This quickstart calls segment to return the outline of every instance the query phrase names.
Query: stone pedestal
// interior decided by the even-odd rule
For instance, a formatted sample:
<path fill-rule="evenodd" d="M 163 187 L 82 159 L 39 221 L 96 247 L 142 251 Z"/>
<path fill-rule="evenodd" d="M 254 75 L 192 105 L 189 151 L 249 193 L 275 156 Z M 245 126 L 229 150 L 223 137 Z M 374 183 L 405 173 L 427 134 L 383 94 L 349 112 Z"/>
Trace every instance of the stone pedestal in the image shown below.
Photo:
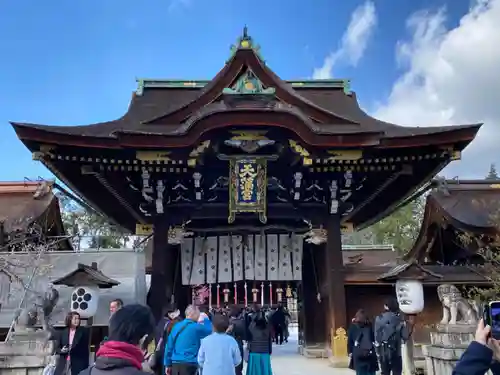
<path fill-rule="evenodd" d="M 437 325 L 434 331 L 430 333 L 431 345 L 422 345 L 422 350 L 426 363 L 426 373 L 430 375 L 451 375 L 454 367 L 468 346 L 470 342 L 474 340 L 474 336 L 476 328 L 475 325 L 458 324 L 454 325 Z"/>
<path fill-rule="evenodd" d="M 53 347 L 53 342 L 49 341 L 50 333 L 45 331 L 28 331 L 24 332 L 15 332 L 7 342 L 0 342 L 0 374 L 5 375 L 40 375 L 45 367 L 49 362 Z"/>
<path fill-rule="evenodd" d="M 298 350 L 300 355 L 301 355 L 307 358 L 319 358 L 323 359 L 329 357 L 329 349 L 323 344 L 318 344 L 314 345 L 308 344 L 310 345 L 299 345 Z"/>

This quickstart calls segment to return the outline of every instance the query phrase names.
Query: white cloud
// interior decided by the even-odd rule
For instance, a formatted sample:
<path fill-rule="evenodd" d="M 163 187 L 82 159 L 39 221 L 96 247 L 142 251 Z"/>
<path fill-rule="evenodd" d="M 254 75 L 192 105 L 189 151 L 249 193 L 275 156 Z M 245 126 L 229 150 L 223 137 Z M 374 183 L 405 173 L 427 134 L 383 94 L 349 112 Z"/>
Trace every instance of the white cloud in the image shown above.
<path fill-rule="evenodd" d="M 457 27 L 449 30 L 445 28 L 446 12 L 443 8 L 436 12 L 418 12 L 408 19 L 407 25 L 412 37 L 398 43 L 396 57 L 398 64 L 406 71 L 395 81 L 388 99 L 371 113 L 378 118 L 403 125 L 436 126 L 448 124 L 485 123 L 478 136 L 464 152 L 461 161 L 453 162 L 445 171 L 446 177 L 483 178 L 488 172 L 490 163 L 500 164 L 500 33 L 498 29 L 500 21 L 500 0 L 475 0 L 469 11 L 460 21 Z"/>
<path fill-rule="evenodd" d="M 363 4 L 355 9 L 351 16 L 350 22 L 347 29 L 342 37 L 340 47 L 328 55 L 325 59 L 322 66 L 314 70 L 313 75 L 313 79 L 327 79 L 331 78 L 333 69 L 336 63 L 340 61 L 349 65 L 356 66 L 359 61 L 362 57 L 364 53 L 377 22 L 377 17 L 374 3 L 371 1 L 367 1 Z"/>

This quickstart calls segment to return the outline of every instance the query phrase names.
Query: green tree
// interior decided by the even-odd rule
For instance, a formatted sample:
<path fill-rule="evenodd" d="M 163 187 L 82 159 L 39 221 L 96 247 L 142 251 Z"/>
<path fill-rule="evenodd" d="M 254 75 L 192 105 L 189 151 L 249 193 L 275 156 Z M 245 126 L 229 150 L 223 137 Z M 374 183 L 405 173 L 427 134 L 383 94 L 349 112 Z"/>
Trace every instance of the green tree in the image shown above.
<path fill-rule="evenodd" d="M 73 236 L 73 245 L 77 248 L 83 247 L 98 248 L 119 248 L 126 247 L 131 237 L 122 229 L 109 222 L 107 218 L 95 212 L 80 205 L 66 196 L 58 194 L 61 210 L 61 214 L 64 227 L 67 234 Z"/>
<path fill-rule="evenodd" d="M 499 180 L 500 178 L 497 173 L 495 164 L 493 163 L 490 165 L 490 169 L 485 179 L 488 180 Z"/>
<path fill-rule="evenodd" d="M 352 233 L 347 233 L 342 235 L 342 241 L 343 245 L 374 245 L 376 241 L 375 241 L 373 233 L 369 227 L 360 231 L 356 231 Z"/>
<path fill-rule="evenodd" d="M 401 253 L 405 253 L 411 249 L 419 233 L 426 201 L 423 197 L 419 197 L 394 212 L 389 216 L 368 228 L 367 228 L 372 234 L 376 244 L 382 244 L 393 245 L 396 250 Z"/>
<path fill-rule="evenodd" d="M 483 204 L 482 210 L 488 213 L 489 219 L 489 232 L 480 234 L 464 231 L 458 232 L 458 238 L 465 248 L 474 249 L 476 257 L 473 261 L 475 263 L 482 263 L 482 267 L 478 270 L 485 279 L 489 281 L 489 286 L 485 287 L 480 287 L 474 286 L 465 291 L 471 299 L 481 303 L 499 299 L 500 293 L 500 202 L 494 199 L 490 200 L 476 201 Z"/>

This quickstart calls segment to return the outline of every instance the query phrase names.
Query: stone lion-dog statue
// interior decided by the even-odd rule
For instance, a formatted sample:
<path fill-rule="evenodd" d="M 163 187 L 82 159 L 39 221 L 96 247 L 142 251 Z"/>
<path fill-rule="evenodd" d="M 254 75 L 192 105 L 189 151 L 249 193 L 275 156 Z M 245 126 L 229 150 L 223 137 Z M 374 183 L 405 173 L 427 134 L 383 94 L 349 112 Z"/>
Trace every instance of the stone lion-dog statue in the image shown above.
<path fill-rule="evenodd" d="M 452 284 L 442 284 L 437 287 L 437 291 L 438 297 L 443 307 L 443 317 L 440 323 L 453 325 L 458 324 L 475 324 L 478 322 L 479 310 L 477 304 L 472 304 L 464 298 L 456 286 Z"/>

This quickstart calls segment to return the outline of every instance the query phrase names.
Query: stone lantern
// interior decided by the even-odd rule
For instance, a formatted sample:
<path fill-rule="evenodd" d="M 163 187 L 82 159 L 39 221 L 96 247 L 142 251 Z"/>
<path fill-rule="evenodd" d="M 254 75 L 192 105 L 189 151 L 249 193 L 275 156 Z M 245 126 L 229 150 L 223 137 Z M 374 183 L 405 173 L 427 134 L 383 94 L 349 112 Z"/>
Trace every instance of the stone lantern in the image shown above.
<path fill-rule="evenodd" d="M 60 278 L 52 282 L 53 285 L 64 285 L 74 288 L 71 296 L 70 309 L 80 314 L 81 318 L 88 321 L 96 314 L 99 300 L 99 289 L 109 289 L 120 284 L 119 282 L 108 277 L 98 270 L 97 263 L 93 262 L 90 266 L 79 263 L 75 270 Z"/>

